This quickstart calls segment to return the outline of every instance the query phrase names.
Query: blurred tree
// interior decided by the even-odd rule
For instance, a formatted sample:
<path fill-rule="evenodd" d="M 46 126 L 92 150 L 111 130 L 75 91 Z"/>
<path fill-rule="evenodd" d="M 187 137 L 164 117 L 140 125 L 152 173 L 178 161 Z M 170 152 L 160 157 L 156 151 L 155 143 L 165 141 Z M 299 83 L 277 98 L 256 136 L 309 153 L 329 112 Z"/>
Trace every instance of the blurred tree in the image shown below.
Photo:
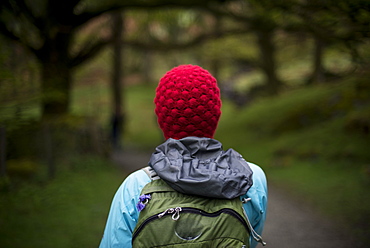
<path fill-rule="evenodd" d="M 225 2 L 225 0 L 215 0 L 199 1 L 193 0 L 173 1 L 167 0 L 145 1 L 116 1 L 112 0 L 103 2 L 95 1 L 68 0 L 64 1 L 40 0 L 35 1 L 25 0 L 6 0 L 0 2 L 0 33 L 13 40 L 18 42 L 29 49 L 39 61 L 41 67 L 42 113 L 42 117 L 64 114 L 68 112 L 70 100 L 70 92 L 72 85 L 72 70 L 93 57 L 104 47 L 111 41 L 111 37 L 106 37 L 102 36 L 88 41 L 73 52 L 73 46 L 75 42 L 75 36 L 79 32 L 79 28 L 94 18 L 112 10 L 122 8 L 143 8 L 172 6 L 191 7 L 205 7 L 213 2 Z"/>
<path fill-rule="evenodd" d="M 63 114 L 67 112 L 69 103 L 71 84 L 71 74 L 74 67 L 82 63 L 96 54 L 102 47 L 108 43 L 108 40 L 101 39 L 95 42 L 87 44 L 79 51 L 75 54 L 71 54 L 71 48 L 73 44 L 73 38 L 78 28 L 89 20 L 107 11 L 107 7 L 94 11 L 90 10 L 83 13 L 85 6 L 82 5 L 78 6 L 80 1 L 41 1 L 33 2 L 21 0 L 15 1 L 0 1 L 1 13 L 0 32 L 7 37 L 20 43 L 31 51 L 38 60 L 41 66 L 41 71 L 42 109 L 43 116 Z"/>
<path fill-rule="evenodd" d="M 312 70 L 311 81 L 319 82 L 324 81 L 327 76 L 332 74 L 325 69 L 323 61 L 324 51 L 327 46 L 335 44 L 345 46 L 351 53 L 354 61 L 363 61 L 358 51 L 357 47 L 370 37 L 370 2 L 366 0 L 353 0 L 355 1 L 341 0 L 336 1 L 332 0 L 323 1 L 317 0 L 278 0 L 272 1 L 266 0 L 238 0 L 221 7 L 209 5 L 207 9 L 214 13 L 218 17 L 223 16 L 236 21 L 242 26 L 244 26 L 245 32 L 254 33 L 256 37 L 256 44 L 259 48 L 260 56 L 257 64 L 247 60 L 245 64 L 258 66 L 265 76 L 265 83 L 264 92 L 268 91 L 272 95 L 280 92 L 283 84 L 277 73 L 276 52 L 275 35 L 280 32 L 293 32 L 300 36 L 303 34 L 310 36 L 314 42 L 314 49 L 312 52 Z"/>
<path fill-rule="evenodd" d="M 311 83 L 313 82 L 320 83 L 324 81 L 325 81 L 325 69 L 323 63 L 323 58 L 324 42 L 322 39 L 316 36 L 315 38 L 314 36 L 314 46 L 313 67 L 312 74 L 307 82 Z"/>
<path fill-rule="evenodd" d="M 239 22 L 245 33 L 253 33 L 256 37 L 256 44 L 259 50 L 259 59 L 257 63 L 252 62 L 253 66 L 258 66 L 265 76 L 265 82 L 263 91 L 271 95 L 279 94 L 282 84 L 277 73 L 276 56 L 276 49 L 274 39 L 276 31 L 279 29 L 279 21 L 283 18 L 280 14 L 281 10 L 274 8 L 274 1 L 264 0 L 241 0 L 229 3 L 226 8 L 218 6 L 209 6 L 209 10 L 218 18 L 222 16 L 233 19 L 238 22 Z M 241 62 L 245 64 L 251 65 L 251 61 L 245 61 L 241 60 Z"/>
<path fill-rule="evenodd" d="M 211 61 L 211 71 L 215 78 L 220 78 L 220 68 L 222 64 L 219 56 L 215 56 Z M 212 28 L 216 38 L 220 38 L 222 34 L 221 33 L 221 29 L 223 24 L 222 19 L 222 17 L 213 16 L 213 23 Z"/>
<path fill-rule="evenodd" d="M 213 29 L 209 30 L 210 22 L 207 22 L 207 18 L 203 18 L 207 13 L 200 11 L 201 12 L 178 10 L 171 11 L 167 10 L 162 10 L 157 12 L 152 12 L 149 16 L 145 17 L 146 14 L 135 12 L 134 15 L 143 22 L 136 22 L 137 26 L 135 28 L 138 32 L 131 32 L 124 42 L 134 48 L 161 51 L 179 50 L 183 49 L 192 48 L 198 45 L 218 37 L 243 33 L 246 31 L 242 28 L 238 27 Z M 204 10 L 208 10 L 208 6 L 201 9 Z M 178 64 L 178 61 L 173 64 Z"/>
<path fill-rule="evenodd" d="M 370 38 L 370 2 L 366 0 L 355 0 L 351 1 L 345 0 L 340 0 L 336 1 L 332 0 L 323 1 L 317 0 L 288 0 L 286 1 L 279 1 L 275 2 L 275 8 L 282 10 L 285 17 L 289 16 L 289 18 L 285 18 L 282 29 L 288 32 L 293 32 L 299 35 L 305 34 L 309 34 L 312 38 L 314 44 L 312 54 L 312 73 L 307 81 L 318 83 L 326 81 L 333 74 L 326 69 L 323 62 L 325 49 L 330 46 L 345 46 L 351 54 L 354 62 L 359 64 L 363 63 L 362 55 L 358 53 L 358 46 Z"/>
<path fill-rule="evenodd" d="M 311 77 L 313 82 L 319 82 L 327 81 L 332 74 L 325 69 L 322 62 L 323 51 L 326 46 L 331 45 L 337 45 L 346 47 L 351 53 L 353 61 L 359 65 L 362 63 L 362 57 L 357 50 L 359 44 L 370 38 L 370 1 L 358 0 L 348 1 L 344 0 L 334 1 L 330 0 L 328 1 L 305 1 L 300 7 L 302 10 L 300 16 L 305 22 L 309 26 L 315 40 L 315 51 L 313 71 Z"/>
<path fill-rule="evenodd" d="M 278 9 L 274 8 L 274 4 L 273 1 L 264 0 L 260 1 L 255 0 L 249 2 L 249 6 L 250 10 L 249 14 L 251 19 L 250 22 L 255 33 L 257 38 L 257 44 L 259 48 L 260 52 L 260 65 L 261 69 L 264 73 L 266 78 L 267 92 L 271 95 L 275 95 L 281 92 L 282 83 L 277 73 L 276 54 L 276 47 L 274 39 L 276 33 L 279 28 L 279 22 L 283 17 Z"/>
<path fill-rule="evenodd" d="M 14 118 L 18 122 L 25 111 L 26 111 L 37 103 L 39 84 L 38 71 L 33 59 L 29 52 L 19 45 L 17 44 L 13 44 L 3 37 L 0 37 L 0 105 L 2 106 L 1 121 Z"/>
<path fill-rule="evenodd" d="M 124 62 L 122 54 L 123 49 L 122 36 L 124 32 L 124 21 L 123 12 L 116 11 L 112 13 L 113 54 L 113 60 L 112 77 L 111 81 L 112 85 L 111 87 L 112 93 L 112 107 L 113 111 L 112 118 L 112 143 L 115 148 L 119 148 L 120 146 L 119 140 L 122 133 L 123 126 L 124 120 L 124 113 L 122 107 L 122 85 L 123 73 L 122 71 L 123 67 L 122 65 Z"/>

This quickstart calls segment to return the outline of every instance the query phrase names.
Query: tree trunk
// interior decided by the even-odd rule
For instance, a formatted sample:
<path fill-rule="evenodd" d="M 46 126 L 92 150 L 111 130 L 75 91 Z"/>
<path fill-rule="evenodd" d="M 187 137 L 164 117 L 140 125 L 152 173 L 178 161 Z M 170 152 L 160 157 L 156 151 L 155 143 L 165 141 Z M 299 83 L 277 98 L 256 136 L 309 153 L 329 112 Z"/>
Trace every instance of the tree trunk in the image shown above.
<path fill-rule="evenodd" d="M 57 61 L 55 62 L 47 62 L 43 61 L 42 66 L 42 117 L 46 117 L 67 114 L 69 109 L 70 102 L 71 80 L 71 70 L 65 63 Z"/>
<path fill-rule="evenodd" d="M 217 57 L 213 57 L 211 63 L 211 70 L 214 77 L 218 80 L 219 80 L 221 64 L 221 61 L 218 55 L 215 56 Z M 213 22 L 214 20 L 213 26 L 213 30 L 216 35 L 216 39 L 220 37 L 221 37 L 222 18 L 215 16 L 213 16 Z"/>
<path fill-rule="evenodd" d="M 123 22 L 123 17 L 121 12 L 112 13 L 112 22 L 113 44 L 113 67 L 111 83 L 112 95 L 112 102 L 113 114 L 111 122 L 112 122 L 112 142 L 115 148 L 120 148 L 120 143 L 119 141 L 123 130 L 124 120 L 124 114 L 121 106 L 122 104 L 122 86 L 121 82 L 122 78 L 122 44 Z"/>
<path fill-rule="evenodd" d="M 324 45 L 322 39 L 318 38 L 320 37 L 315 37 L 314 44 L 315 45 L 314 52 L 313 65 L 312 82 L 315 83 L 321 83 L 326 80 L 325 79 L 323 64 L 323 51 Z"/>
<path fill-rule="evenodd" d="M 69 56 L 70 50 L 70 45 L 73 35 L 72 29 L 64 30 L 62 27 L 58 26 L 54 28 L 59 31 L 54 34 L 56 35 L 51 35 L 45 39 L 44 46 L 38 51 L 37 56 L 41 65 L 41 78 L 42 82 L 41 86 L 42 94 L 42 117 L 45 118 L 45 117 L 63 115 L 68 113 L 70 102 L 70 94 L 72 83 L 72 69 L 70 66 L 70 60 Z"/>
<path fill-rule="evenodd" d="M 6 131 L 5 127 L 0 126 L 0 178 L 6 176 L 6 144 Z"/>
<path fill-rule="evenodd" d="M 143 50 L 144 57 L 143 66 L 143 73 L 144 83 L 148 85 L 150 85 L 153 81 L 153 53 L 151 50 L 147 49 Z"/>
<path fill-rule="evenodd" d="M 258 40 L 258 44 L 260 51 L 260 55 L 261 67 L 266 77 L 266 82 L 267 90 L 269 95 L 277 95 L 280 91 L 282 84 L 278 77 L 276 72 L 275 51 L 275 46 L 273 42 L 273 31 L 267 30 L 262 30 L 257 33 Z"/>

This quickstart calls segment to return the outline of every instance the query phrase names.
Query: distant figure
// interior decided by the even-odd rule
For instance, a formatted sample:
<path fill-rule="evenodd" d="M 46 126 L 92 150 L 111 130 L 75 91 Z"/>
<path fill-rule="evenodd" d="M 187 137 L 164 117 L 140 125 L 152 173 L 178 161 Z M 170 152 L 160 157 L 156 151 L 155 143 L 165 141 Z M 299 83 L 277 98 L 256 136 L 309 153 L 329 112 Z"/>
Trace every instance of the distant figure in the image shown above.
<path fill-rule="evenodd" d="M 113 199 L 100 248 L 117 247 L 188 247 L 196 244 L 200 247 L 256 247 L 258 241 L 265 245 L 261 235 L 266 217 L 267 199 L 267 186 L 265 174 L 260 167 L 243 159 L 241 155 L 232 149 L 224 150 L 221 143 L 213 138 L 221 113 L 221 103 L 220 92 L 216 80 L 207 70 L 195 65 L 180 65 L 167 72 L 160 80 L 154 101 L 157 119 L 166 141 L 157 147 L 151 157 L 148 166 L 129 175 L 120 186 Z"/>
<path fill-rule="evenodd" d="M 122 132 L 123 118 L 121 114 L 114 113 L 112 116 L 111 121 L 111 128 L 112 126 L 111 133 L 111 141 L 114 148 L 115 149 L 121 149 L 120 138 Z"/>

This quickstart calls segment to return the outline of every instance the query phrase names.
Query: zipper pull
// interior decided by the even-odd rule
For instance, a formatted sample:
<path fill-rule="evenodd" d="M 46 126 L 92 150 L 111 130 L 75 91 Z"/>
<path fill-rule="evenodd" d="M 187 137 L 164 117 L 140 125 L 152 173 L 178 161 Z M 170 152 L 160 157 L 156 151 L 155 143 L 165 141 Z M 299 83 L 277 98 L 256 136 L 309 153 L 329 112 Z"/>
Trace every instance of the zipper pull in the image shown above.
<path fill-rule="evenodd" d="M 180 218 L 180 211 L 182 211 L 182 208 L 181 207 L 177 207 L 175 208 L 175 212 L 172 216 L 172 218 L 175 222 L 176 221 Z"/>
<path fill-rule="evenodd" d="M 168 214 L 173 214 L 172 217 L 173 220 L 175 221 L 179 219 L 180 215 L 180 211 L 182 211 L 182 208 L 181 207 L 178 207 L 174 208 L 169 208 L 167 209 L 163 212 L 159 214 L 158 213 L 158 218 L 162 218 L 164 216 Z"/>
<path fill-rule="evenodd" d="M 167 209 L 163 212 L 159 214 L 158 213 L 158 218 L 161 218 L 168 213 L 170 214 L 174 212 L 176 210 L 173 208 L 169 208 Z"/>

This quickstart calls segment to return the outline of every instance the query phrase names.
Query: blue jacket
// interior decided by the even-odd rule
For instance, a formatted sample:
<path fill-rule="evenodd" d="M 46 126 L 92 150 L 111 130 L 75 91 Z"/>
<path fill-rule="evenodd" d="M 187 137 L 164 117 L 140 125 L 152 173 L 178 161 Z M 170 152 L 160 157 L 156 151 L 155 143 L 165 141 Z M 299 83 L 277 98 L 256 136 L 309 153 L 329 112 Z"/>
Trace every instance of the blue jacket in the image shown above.
<path fill-rule="evenodd" d="M 234 193 L 241 198 L 250 198 L 252 199 L 243 205 L 253 228 L 258 234 L 262 233 L 266 217 L 267 199 L 267 184 L 265 175 L 262 169 L 258 166 L 252 163 L 246 162 L 238 153 L 231 149 L 223 152 L 221 143 L 213 139 L 188 137 L 180 140 L 169 139 L 163 144 L 157 147 L 151 158 L 149 164 L 156 172 L 160 177 L 176 189 L 176 185 L 181 185 L 180 189 L 185 189 L 185 193 L 190 193 L 215 197 L 225 198 L 234 197 L 227 188 L 228 181 L 231 174 L 236 176 L 230 180 L 235 188 L 235 182 L 238 182 L 240 190 Z M 136 207 L 141 192 L 144 186 L 151 181 L 145 170 L 138 170 L 127 177 L 116 192 L 112 202 L 103 237 L 100 244 L 100 248 L 113 248 L 117 247 L 131 248 L 132 235 L 138 220 L 139 213 Z M 251 237 L 251 247 L 254 248 L 258 243 Z M 195 185 L 187 185 L 188 181 L 195 182 Z M 185 180 L 189 177 L 195 178 L 198 180 Z M 218 178 L 223 178 L 223 182 L 215 182 L 221 180 Z M 200 191 L 201 187 L 204 191 Z"/>

